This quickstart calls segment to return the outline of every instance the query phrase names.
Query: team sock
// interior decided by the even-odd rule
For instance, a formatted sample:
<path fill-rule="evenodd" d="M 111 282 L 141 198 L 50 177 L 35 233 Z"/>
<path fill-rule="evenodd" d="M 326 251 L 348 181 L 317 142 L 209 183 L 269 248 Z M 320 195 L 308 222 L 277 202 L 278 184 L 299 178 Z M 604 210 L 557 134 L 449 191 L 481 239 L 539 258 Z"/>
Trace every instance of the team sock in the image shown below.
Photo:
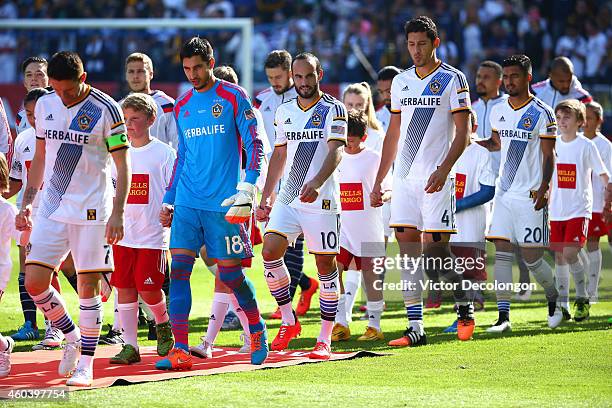
<path fill-rule="evenodd" d="M 249 323 L 249 329 L 251 333 L 262 331 L 265 327 L 259 311 L 255 295 L 255 290 L 250 280 L 245 275 L 242 269 L 241 265 L 229 266 L 225 266 L 219 265 L 218 267 L 220 280 L 229 288 L 232 290 L 241 308 L 246 315 Z"/>
<path fill-rule="evenodd" d="M 599 248 L 594 251 L 588 252 L 589 262 L 589 267 L 587 291 L 589 296 L 590 303 L 596 303 L 598 299 L 598 290 L 599 278 L 601 273 L 602 259 L 602 254 Z"/>
<path fill-rule="evenodd" d="M 138 302 L 131 302 L 133 303 L 118 304 L 118 312 L 122 324 L 123 336 L 124 342 L 131 345 L 137 349 L 138 349 L 138 344 L 137 340 L 138 334 Z"/>
<path fill-rule="evenodd" d="M 33 328 L 36 329 L 37 327 L 36 306 L 32 298 L 29 294 L 25 288 L 25 272 L 21 271 L 18 276 L 18 281 L 20 296 L 20 301 L 23 313 L 24 320 L 31 322 Z"/>
<path fill-rule="evenodd" d="M 558 304 L 563 307 L 567 310 L 570 310 L 569 305 L 570 274 L 570 266 L 566 264 L 562 265 L 557 264 L 555 270 L 556 278 L 555 276 L 555 281 L 558 292 L 559 293 Z"/>
<path fill-rule="evenodd" d="M 304 257 L 303 248 L 304 238 L 300 236 L 295 242 L 293 246 L 288 247 L 284 256 L 284 262 L 288 270 L 290 277 L 290 299 L 294 298 L 297 287 L 300 283 L 303 277 L 303 271 Z"/>
<path fill-rule="evenodd" d="M 295 319 L 291 302 L 290 291 L 290 277 L 289 272 L 282 258 L 277 260 L 269 261 L 264 261 L 264 272 L 267 284 L 273 297 L 274 297 L 281 312 L 283 324 L 290 325 L 295 325 Z"/>
<path fill-rule="evenodd" d="M 192 303 L 192 299 L 190 283 L 190 278 L 195 260 L 193 256 L 182 254 L 177 254 L 172 257 L 169 313 L 173 334 L 175 341 L 175 347 L 180 348 L 188 352 L 189 348 L 188 344 L 189 322 L 189 316 Z"/>
<path fill-rule="evenodd" d="M 353 270 L 348 270 L 343 273 L 343 278 L 345 291 L 346 307 L 345 311 L 347 316 L 345 317 L 347 324 L 352 322 L 352 313 L 356 300 L 357 295 L 361 286 L 361 279 L 362 275 L 359 271 Z"/>
<path fill-rule="evenodd" d="M 211 307 L 211 311 L 206 334 L 206 341 L 212 345 L 214 343 L 222 325 L 230 303 L 232 295 L 227 293 L 215 292 L 213 297 L 213 301 Z"/>
<path fill-rule="evenodd" d="M 498 287 L 496 291 L 497 305 L 499 317 L 500 321 L 509 320 L 510 308 L 512 292 L 509 288 L 512 282 L 512 269 L 514 257 L 514 253 L 510 252 L 496 251 L 495 258 L 495 280 Z M 501 288 L 505 285 L 507 289 Z"/>
<path fill-rule="evenodd" d="M 81 334 L 81 355 L 76 369 L 83 368 L 92 369 L 94 356 L 99 338 L 102 322 L 103 312 L 101 296 L 99 295 L 92 298 L 86 299 L 79 299 L 80 311 L 79 322 L 79 326 Z"/>
<path fill-rule="evenodd" d="M 334 269 L 331 273 L 324 275 L 320 273 L 318 275 L 320 283 L 320 300 L 321 330 L 317 341 L 331 344 L 331 336 L 338 306 L 339 292 L 339 281 L 338 270 Z"/>
<path fill-rule="evenodd" d="M 49 287 L 46 291 L 38 295 L 32 295 L 32 298 L 37 306 L 43 313 L 48 320 L 52 322 L 53 326 L 61 330 L 64 334 L 67 342 L 77 342 L 81 337 L 80 332 L 67 312 L 65 302 L 62 296 L 53 287 Z"/>

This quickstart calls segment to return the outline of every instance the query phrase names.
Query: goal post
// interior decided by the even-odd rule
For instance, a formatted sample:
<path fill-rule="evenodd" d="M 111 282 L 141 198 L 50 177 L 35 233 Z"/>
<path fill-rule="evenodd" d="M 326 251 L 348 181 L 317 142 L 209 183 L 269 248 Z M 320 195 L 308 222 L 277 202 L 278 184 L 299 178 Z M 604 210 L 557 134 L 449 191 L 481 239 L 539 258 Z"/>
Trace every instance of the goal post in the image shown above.
<path fill-rule="evenodd" d="M 156 28 L 203 29 L 224 30 L 229 29 L 240 30 L 241 36 L 240 53 L 242 57 L 241 76 L 241 83 L 250 95 L 253 91 L 253 53 L 252 49 L 253 33 L 253 22 L 251 18 L 203 19 L 176 19 L 171 19 L 23 19 L 3 20 L 2 29 L 29 30 L 38 30 L 87 29 L 103 29 L 136 30 Z"/>

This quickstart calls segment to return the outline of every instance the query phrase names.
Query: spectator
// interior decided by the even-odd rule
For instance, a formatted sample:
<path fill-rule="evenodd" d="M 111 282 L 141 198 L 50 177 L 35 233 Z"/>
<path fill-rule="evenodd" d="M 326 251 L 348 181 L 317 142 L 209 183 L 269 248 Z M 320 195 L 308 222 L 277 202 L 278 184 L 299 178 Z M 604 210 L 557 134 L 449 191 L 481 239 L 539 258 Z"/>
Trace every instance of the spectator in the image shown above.
<path fill-rule="evenodd" d="M 585 26 L 587 36 L 586 53 L 586 58 L 585 79 L 592 82 L 598 79 L 602 75 L 604 70 L 602 66 L 606 59 L 607 53 L 607 40 L 606 36 L 597 26 L 595 22 L 591 21 L 586 21 Z"/>
<path fill-rule="evenodd" d="M 558 56 L 564 56 L 570 59 L 573 63 L 575 75 L 582 78 L 584 72 L 586 41 L 584 38 L 578 35 L 578 31 L 576 25 L 568 25 L 563 36 L 558 39 L 555 50 L 555 54 Z"/>

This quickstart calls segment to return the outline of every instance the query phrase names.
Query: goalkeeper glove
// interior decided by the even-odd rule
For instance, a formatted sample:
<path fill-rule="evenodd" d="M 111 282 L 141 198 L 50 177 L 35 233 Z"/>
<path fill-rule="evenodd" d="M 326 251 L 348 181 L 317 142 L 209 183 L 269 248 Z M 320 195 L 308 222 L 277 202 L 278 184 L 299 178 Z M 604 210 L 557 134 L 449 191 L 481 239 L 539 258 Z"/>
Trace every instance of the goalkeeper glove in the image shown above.
<path fill-rule="evenodd" d="M 236 188 L 239 192 L 224 200 L 221 204 L 221 206 L 231 206 L 225 215 L 225 219 L 229 222 L 234 224 L 238 224 L 246 222 L 250 219 L 252 213 L 253 203 L 256 187 L 252 184 L 244 182 L 239 182 Z"/>

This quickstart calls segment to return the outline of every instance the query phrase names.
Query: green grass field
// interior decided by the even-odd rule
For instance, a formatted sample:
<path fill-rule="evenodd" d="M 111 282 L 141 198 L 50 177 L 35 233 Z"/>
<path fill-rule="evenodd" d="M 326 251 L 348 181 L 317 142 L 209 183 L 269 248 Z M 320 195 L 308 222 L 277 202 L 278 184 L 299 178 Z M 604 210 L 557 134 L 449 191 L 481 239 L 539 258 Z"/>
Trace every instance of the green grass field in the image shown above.
<path fill-rule="evenodd" d="M 64 405 L 89 407 L 198 406 L 266 407 L 309 406 L 379 406 L 383 407 L 436 406 L 612 406 L 612 400 L 612 341 L 608 320 L 612 313 L 612 291 L 611 256 L 605 248 L 604 263 L 607 267 L 601 283 L 601 295 L 605 300 L 591 307 L 591 319 L 581 323 L 570 322 L 553 331 L 546 327 L 546 309 L 541 292 L 536 293 L 531 302 L 512 305 L 513 332 L 500 338 L 483 332 L 497 317 L 493 293 L 487 293 L 486 311 L 476 313 L 477 326 L 473 341 L 459 343 L 454 335 L 441 333 L 453 318 L 450 300 L 439 310 L 427 310 L 424 317 L 430 345 L 413 349 L 389 349 L 384 342 L 366 344 L 351 341 L 333 345 L 333 351 L 349 351 L 367 348 L 376 351 L 393 353 L 388 356 L 240 373 L 191 378 L 72 393 Z M 192 278 L 194 298 L 190 342 L 197 343 L 205 330 L 212 294 L 212 277 L 199 259 Z M 17 285 L 17 267 L 0 307 L 0 329 L 5 335 L 13 332 L 22 322 Z M 407 322 L 400 302 L 388 302 L 382 324 L 387 340 L 400 336 Z M 292 343 L 292 348 L 313 348 L 319 326 L 316 298 L 310 313 L 301 320 L 303 325 L 302 337 Z M 261 308 L 266 314 L 273 310 L 274 303 L 263 278 L 261 260 L 259 256 L 248 274 L 255 284 Z M 239 346 L 239 331 L 221 331 L 217 345 Z M 78 316 L 77 297 L 62 277 L 64 291 L 72 316 Z M 357 320 L 361 314 L 357 311 L 351 329 L 354 336 L 365 331 L 366 322 Z M 315 275 L 313 258 L 307 257 L 305 272 Z M 16 351 L 28 351 L 34 342 L 17 343 Z M 275 335 L 279 325 L 278 321 L 269 321 L 270 338 Z M 112 320 L 112 304 L 105 304 L 105 322 Z M 146 330 L 140 330 L 142 344 L 155 344 L 146 340 Z M 17 251 L 13 250 L 13 260 L 17 265 Z M 52 405 L 47 402 L 37 402 L 37 406 Z M 44 324 L 39 313 L 39 325 Z"/>

